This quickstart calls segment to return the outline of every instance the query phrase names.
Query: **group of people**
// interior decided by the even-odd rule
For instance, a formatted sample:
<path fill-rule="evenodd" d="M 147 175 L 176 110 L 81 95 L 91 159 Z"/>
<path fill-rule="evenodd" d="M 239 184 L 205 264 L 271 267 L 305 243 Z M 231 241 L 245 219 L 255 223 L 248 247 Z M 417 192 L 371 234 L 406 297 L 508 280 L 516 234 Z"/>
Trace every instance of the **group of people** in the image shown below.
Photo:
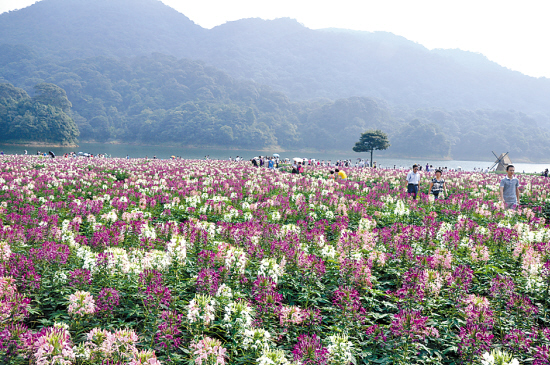
<path fill-rule="evenodd" d="M 447 187 L 445 181 L 442 177 L 443 171 L 440 169 L 435 169 L 435 176 L 431 180 L 429 184 L 428 193 L 429 195 L 433 195 L 434 199 L 438 199 L 442 192 L 446 197 L 448 195 L 447 191 Z M 420 187 L 421 175 L 419 171 L 421 166 L 414 164 L 412 171 L 409 172 L 406 177 L 407 187 L 407 193 L 415 199 L 416 199 Z M 430 172 L 429 167 L 425 171 Z"/>
<path fill-rule="evenodd" d="M 499 194 L 499 198 L 502 203 L 504 203 L 507 209 L 514 209 L 518 207 L 520 203 L 520 195 L 519 180 L 514 177 L 515 171 L 515 167 L 509 164 L 506 168 L 506 176 L 500 180 Z M 446 181 L 442 178 L 443 172 L 440 168 L 435 170 L 435 175 L 429 182 L 428 194 L 433 196 L 436 201 L 441 196 L 448 196 Z M 418 165 L 413 165 L 413 169 L 406 175 L 407 189 L 407 193 L 414 199 L 416 199 L 420 188 L 421 176 Z"/>
<path fill-rule="evenodd" d="M 252 165 L 255 167 L 264 167 L 266 164 L 269 169 L 274 169 L 279 168 L 279 158 L 273 157 L 258 156 L 260 157 L 251 159 Z"/>

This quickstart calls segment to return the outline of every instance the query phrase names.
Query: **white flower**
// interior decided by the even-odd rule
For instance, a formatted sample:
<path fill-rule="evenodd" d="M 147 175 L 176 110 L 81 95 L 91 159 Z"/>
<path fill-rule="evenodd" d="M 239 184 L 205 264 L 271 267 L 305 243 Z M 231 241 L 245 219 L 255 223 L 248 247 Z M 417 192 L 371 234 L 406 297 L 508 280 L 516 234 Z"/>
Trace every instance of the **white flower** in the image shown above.
<path fill-rule="evenodd" d="M 217 298 L 226 299 L 231 299 L 233 296 L 231 288 L 225 284 L 221 284 L 223 285 L 220 285 L 217 291 L 216 296 Z"/>
<path fill-rule="evenodd" d="M 330 363 L 337 365 L 348 365 L 353 359 L 352 352 L 353 344 L 349 341 L 347 335 L 340 335 L 336 334 L 329 337 L 330 344 L 327 349 L 329 353 Z"/>
<path fill-rule="evenodd" d="M 271 336 L 269 332 L 263 329 L 257 328 L 252 329 L 245 329 L 241 335 L 243 339 L 242 341 L 242 345 L 245 350 L 250 350 L 259 351 L 264 350 L 269 348 Z"/>
<path fill-rule="evenodd" d="M 177 261 L 181 264 L 185 264 L 186 260 L 187 247 L 186 246 L 186 241 L 184 237 L 178 235 L 174 235 L 167 245 L 167 250 L 171 257 Z"/>
<path fill-rule="evenodd" d="M 272 350 L 266 349 L 263 353 L 261 357 L 257 359 L 258 365 L 292 365 L 286 358 L 282 350 Z"/>
<path fill-rule="evenodd" d="M 254 312 L 252 308 L 245 302 L 238 301 L 229 303 L 224 309 L 224 322 L 223 327 L 230 330 L 234 329 L 238 332 L 244 331 L 245 328 L 250 328 L 252 324 L 252 319 L 254 316 Z"/>
<path fill-rule="evenodd" d="M 271 277 L 276 284 L 279 278 L 283 275 L 284 271 L 281 265 L 277 264 L 276 259 L 272 258 L 264 258 L 260 263 L 260 267 L 258 271 L 258 276 L 262 276 Z"/>

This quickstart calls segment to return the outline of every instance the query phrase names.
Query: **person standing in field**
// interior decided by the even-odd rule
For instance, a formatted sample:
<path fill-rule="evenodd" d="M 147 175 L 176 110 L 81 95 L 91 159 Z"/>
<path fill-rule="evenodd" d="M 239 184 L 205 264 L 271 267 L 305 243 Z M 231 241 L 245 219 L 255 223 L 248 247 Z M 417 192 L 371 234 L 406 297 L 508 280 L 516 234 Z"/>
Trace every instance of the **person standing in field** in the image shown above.
<path fill-rule="evenodd" d="M 514 165 L 508 165 L 506 169 L 507 175 L 501 180 L 500 185 L 500 201 L 504 203 L 507 209 L 515 209 L 519 204 L 520 199 L 519 180 L 514 177 L 515 169 Z"/>
<path fill-rule="evenodd" d="M 445 181 L 442 177 L 442 171 L 440 170 L 436 170 L 435 173 L 435 178 L 432 179 L 430 183 L 429 188 L 428 194 L 433 194 L 435 199 L 437 200 L 439 196 L 439 194 L 443 191 L 446 197 L 447 195 L 447 188 L 445 182 Z"/>
<path fill-rule="evenodd" d="M 421 177 L 419 172 L 418 171 L 419 169 L 417 164 L 413 165 L 413 170 L 408 173 L 406 178 L 407 184 L 407 192 L 410 196 L 412 194 L 415 201 L 419 190 L 420 178 Z"/>

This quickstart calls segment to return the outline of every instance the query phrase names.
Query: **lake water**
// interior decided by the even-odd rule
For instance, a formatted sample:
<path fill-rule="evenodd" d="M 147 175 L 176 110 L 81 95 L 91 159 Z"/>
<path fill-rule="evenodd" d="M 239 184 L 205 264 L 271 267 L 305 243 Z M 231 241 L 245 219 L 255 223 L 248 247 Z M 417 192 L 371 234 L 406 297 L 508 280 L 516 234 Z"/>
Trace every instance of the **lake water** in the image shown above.
<path fill-rule="evenodd" d="M 313 158 L 321 160 L 332 160 L 332 162 L 343 159 L 350 159 L 355 162 L 358 157 L 365 158 L 370 158 L 370 154 L 364 153 L 360 154 L 352 152 L 348 153 L 321 153 L 283 152 L 275 150 L 269 152 L 263 151 L 237 150 L 156 146 L 145 146 L 122 144 L 88 143 L 80 143 L 79 148 L 65 147 L 45 147 L 0 145 L 0 150 L 7 154 L 23 154 L 25 149 L 31 154 L 36 154 L 37 150 L 44 152 L 52 151 L 57 155 L 72 152 L 85 152 L 95 154 L 105 154 L 114 157 L 124 158 L 128 155 L 132 158 L 156 157 L 160 159 L 167 159 L 173 155 L 188 159 L 204 159 L 206 155 L 211 159 L 228 159 L 232 157 L 240 156 L 246 159 L 261 155 L 270 155 L 274 153 L 279 153 L 281 158 L 292 158 L 296 157 L 307 158 Z M 494 160 L 476 161 L 446 160 L 442 161 L 430 159 L 424 160 L 415 160 L 377 156 L 373 159 L 382 167 L 409 167 L 414 163 L 421 163 L 424 167 L 427 162 L 435 167 L 446 167 L 455 169 L 459 167 L 466 171 L 472 171 L 474 167 L 484 168 L 493 166 Z M 547 168 L 550 168 L 550 164 L 522 163 L 514 163 L 517 172 L 540 172 Z"/>

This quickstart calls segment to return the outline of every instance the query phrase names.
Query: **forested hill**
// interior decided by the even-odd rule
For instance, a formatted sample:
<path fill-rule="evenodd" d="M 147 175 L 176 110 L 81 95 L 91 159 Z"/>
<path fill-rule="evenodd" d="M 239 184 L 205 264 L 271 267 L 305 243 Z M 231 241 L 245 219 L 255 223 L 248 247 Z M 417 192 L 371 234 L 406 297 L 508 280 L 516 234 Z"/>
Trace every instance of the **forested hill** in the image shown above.
<path fill-rule="evenodd" d="M 121 59 L 98 57 L 60 62 L 37 57 L 30 49 L 0 45 L 0 55 L 5 55 L 0 66 L 0 82 L 8 82 L 34 94 L 34 85 L 40 81 L 64 88 L 72 105 L 70 114 L 78 126 L 83 141 L 115 141 L 141 143 L 228 147 L 257 149 L 278 146 L 291 150 L 349 150 L 361 133 L 370 128 L 380 128 L 389 133 L 392 146 L 388 153 L 396 156 L 474 158 L 487 155 L 487 148 L 510 151 L 517 158 L 540 160 L 550 155 L 550 134 L 538 126 L 534 119 L 520 112 L 483 110 L 471 111 L 452 111 L 441 109 L 413 109 L 392 107 L 382 100 L 363 97 L 353 97 L 334 100 L 292 101 L 285 95 L 267 86 L 244 80 L 237 80 L 220 70 L 200 62 L 158 54 L 150 56 Z M 492 128 L 498 122 L 499 129 Z M 415 147 L 411 152 L 411 140 Z"/>
<path fill-rule="evenodd" d="M 199 41 L 207 31 L 194 23 L 185 16 L 157 0 L 44 0 L 20 10 L 0 14 L 0 42 L 14 45 L 18 44 L 28 46 L 42 55 L 48 55 L 60 59 L 83 58 L 102 55 L 123 56 L 148 55 L 153 52 L 158 52 L 180 56 L 190 56 Z"/>
<path fill-rule="evenodd" d="M 52 56 L 62 60 L 100 55 L 123 56 L 148 55 L 153 52 L 202 60 L 223 70 L 233 77 L 249 79 L 283 92 L 293 100 L 306 100 L 318 97 L 334 99 L 355 96 L 366 96 L 384 99 L 392 104 L 418 108 L 429 107 L 514 110 L 531 114 L 543 123 L 547 122 L 545 114 L 550 113 L 550 80 L 532 78 L 499 66 L 480 55 L 456 50 L 440 50 L 430 51 L 420 45 L 389 33 L 378 32 L 372 33 L 333 29 L 311 30 L 290 19 L 267 21 L 256 19 L 245 19 L 227 23 L 209 30 L 199 27 L 182 14 L 156 0 L 43 0 L 27 8 L 0 15 L 0 38 L 3 43 L 28 45 L 42 55 Z"/>
<path fill-rule="evenodd" d="M 36 142 L 44 144 L 74 146 L 76 144 L 79 133 L 78 129 L 70 115 L 71 104 L 68 100 L 64 90 L 55 85 L 47 83 L 41 83 L 34 86 L 34 96 L 31 98 L 26 91 L 6 83 L 0 83 L 0 143 L 23 143 Z"/>

